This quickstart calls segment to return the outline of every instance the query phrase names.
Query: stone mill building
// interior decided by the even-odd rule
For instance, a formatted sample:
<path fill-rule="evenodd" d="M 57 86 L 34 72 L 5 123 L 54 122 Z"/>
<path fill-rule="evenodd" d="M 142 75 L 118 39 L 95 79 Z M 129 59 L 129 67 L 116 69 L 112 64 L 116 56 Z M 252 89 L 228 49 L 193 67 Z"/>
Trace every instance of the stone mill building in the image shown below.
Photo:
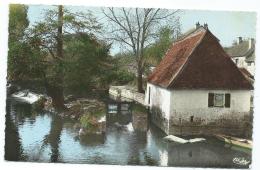
<path fill-rule="evenodd" d="M 145 103 L 150 107 L 151 118 L 152 122 L 167 134 L 183 135 L 200 134 L 212 134 L 221 133 L 235 135 L 245 135 L 250 123 L 250 92 L 253 88 L 252 84 L 248 81 L 232 60 L 230 56 L 226 53 L 220 44 L 218 39 L 210 31 L 206 25 L 200 26 L 186 34 L 173 43 L 166 53 L 162 60 L 149 76 L 147 86 L 145 97 Z"/>

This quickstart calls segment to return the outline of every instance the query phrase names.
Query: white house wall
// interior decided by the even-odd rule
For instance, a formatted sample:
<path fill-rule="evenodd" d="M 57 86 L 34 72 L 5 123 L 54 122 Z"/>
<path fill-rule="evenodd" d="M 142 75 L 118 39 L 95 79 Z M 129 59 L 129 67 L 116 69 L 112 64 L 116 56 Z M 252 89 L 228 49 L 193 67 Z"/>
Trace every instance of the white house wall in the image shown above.
<path fill-rule="evenodd" d="M 171 92 L 171 97 L 172 101 L 170 111 L 170 127 L 169 125 L 170 130 L 176 126 L 194 127 L 193 128 L 200 126 L 219 127 L 223 128 L 228 127 L 235 128 L 243 124 L 243 120 L 249 118 L 250 108 L 250 90 L 231 90 L 233 91 L 227 90 L 176 90 Z M 230 108 L 220 107 L 208 107 L 208 93 L 229 93 L 231 96 Z M 191 121 L 191 116 L 193 116 L 193 121 Z"/>
<path fill-rule="evenodd" d="M 148 82 L 147 87 L 145 100 L 147 105 L 151 106 L 155 106 L 160 108 L 162 111 L 165 118 L 169 118 L 170 112 L 170 106 L 171 104 L 170 99 L 171 95 L 171 91 L 168 90 L 152 84 L 150 84 Z M 148 98 L 149 88 L 150 86 L 150 105 L 148 102 L 149 96 Z"/>
<path fill-rule="evenodd" d="M 150 108 L 155 110 L 152 116 L 152 121 L 164 131 L 167 131 L 169 124 L 170 113 L 171 101 L 171 91 L 168 90 L 152 84 L 148 83 L 145 97 L 145 102 Z M 150 104 L 149 101 L 149 87 L 150 89 Z"/>
<path fill-rule="evenodd" d="M 228 132 L 230 129 L 230 133 L 237 133 L 242 134 L 245 127 L 245 122 L 248 122 L 250 115 L 250 96 L 251 94 L 249 90 L 170 90 L 172 91 L 148 83 L 146 92 L 145 101 L 148 106 L 150 106 L 151 115 L 151 119 L 153 123 L 163 130 L 166 134 L 182 134 L 213 133 L 217 133 Z M 230 108 L 220 107 L 208 107 L 208 93 L 230 93 Z M 148 102 L 149 98 L 149 86 L 150 88 L 150 103 Z M 193 119 L 191 122 L 191 117 Z"/>
<path fill-rule="evenodd" d="M 247 65 L 246 60 L 245 62 L 246 58 L 245 56 L 243 57 L 233 57 L 232 59 L 236 64 L 238 67 L 246 67 Z"/>
<path fill-rule="evenodd" d="M 250 73 L 251 74 L 254 76 L 255 74 L 255 64 L 256 63 L 252 62 L 250 64 L 246 62 L 246 56 L 242 56 L 244 57 L 233 57 L 232 59 L 235 64 L 240 68 L 244 68 L 248 70 Z"/>
<path fill-rule="evenodd" d="M 175 90 L 170 92 L 173 98 L 173 101 L 174 105 L 172 105 L 171 109 L 176 109 L 174 110 L 183 112 L 187 111 L 192 110 L 202 109 L 206 111 L 210 111 L 210 109 L 208 106 L 208 94 L 211 93 L 218 93 L 223 94 L 227 93 L 231 94 L 231 103 L 230 108 L 218 108 L 219 111 L 224 112 L 228 111 L 241 112 L 245 112 L 249 111 L 250 107 L 250 90 Z"/>

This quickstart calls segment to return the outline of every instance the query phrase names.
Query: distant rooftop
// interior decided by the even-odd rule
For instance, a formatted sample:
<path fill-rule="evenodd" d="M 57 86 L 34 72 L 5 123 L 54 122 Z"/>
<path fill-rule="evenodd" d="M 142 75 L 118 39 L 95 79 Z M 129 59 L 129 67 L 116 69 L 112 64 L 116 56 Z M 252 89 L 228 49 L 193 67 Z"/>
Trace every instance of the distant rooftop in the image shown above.
<path fill-rule="evenodd" d="M 251 62 L 253 62 L 255 59 L 255 40 L 253 38 L 247 39 L 243 39 L 242 37 L 238 37 L 237 43 L 236 41 L 231 47 L 229 47 L 225 48 L 225 50 L 229 56 L 234 57 L 246 57 L 246 61 Z"/>

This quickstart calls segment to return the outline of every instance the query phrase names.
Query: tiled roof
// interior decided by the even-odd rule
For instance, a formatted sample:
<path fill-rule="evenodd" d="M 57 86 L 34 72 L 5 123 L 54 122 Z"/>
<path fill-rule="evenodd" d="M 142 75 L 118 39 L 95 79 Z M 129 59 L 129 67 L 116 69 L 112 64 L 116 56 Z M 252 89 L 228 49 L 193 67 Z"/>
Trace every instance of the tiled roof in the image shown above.
<path fill-rule="evenodd" d="M 234 57 L 245 56 L 249 49 L 249 43 L 248 41 L 244 41 L 238 44 L 236 44 L 231 47 L 226 48 L 226 50 L 227 54 L 231 56 L 232 57 Z"/>
<path fill-rule="evenodd" d="M 254 54 L 255 49 L 255 45 L 254 41 L 251 48 L 249 45 L 250 44 L 249 41 L 251 40 L 243 40 L 241 43 L 233 45 L 233 46 L 225 48 L 225 50 L 229 56 L 234 57 L 246 57 L 246 62 L 254 62 L 255 58 L 255 52 Z"/>
<path fill-rule="evenodd" d="M 148 82 L 165 88 L 174 89 L 251 89 L 253 88 L 249 81 L 247 80 L 232 61 L 231 59 L 225 52 L 219 43 L 217 38 L 208 30 L 203 28 L 200 28 L 193 32 L 189 35 L 178 41 L 173 43 L 172 47 L 168 50 L 160 64 L 156 68 L 148 78 Z"/>

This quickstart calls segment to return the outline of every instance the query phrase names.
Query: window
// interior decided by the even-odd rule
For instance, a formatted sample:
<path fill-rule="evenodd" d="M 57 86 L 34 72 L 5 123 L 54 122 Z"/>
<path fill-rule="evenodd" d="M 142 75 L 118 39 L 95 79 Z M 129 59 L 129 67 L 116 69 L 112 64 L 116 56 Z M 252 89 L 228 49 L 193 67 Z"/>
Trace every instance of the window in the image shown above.
<path fill-rule="evenodd" d="M 208 107 L 224 107 L 229 108 L 230 106 L 230 97 L 231 99 L 230 95 L 231 96 L 229 93 L 223 94 L 225 93 L 209 93 L 208 96 Z"/>
<path fill-rule="evenodd" d="M 223 107 L 224 103 L 224 94 L 214 94 L 214 106 L 219 107 Z"/>

